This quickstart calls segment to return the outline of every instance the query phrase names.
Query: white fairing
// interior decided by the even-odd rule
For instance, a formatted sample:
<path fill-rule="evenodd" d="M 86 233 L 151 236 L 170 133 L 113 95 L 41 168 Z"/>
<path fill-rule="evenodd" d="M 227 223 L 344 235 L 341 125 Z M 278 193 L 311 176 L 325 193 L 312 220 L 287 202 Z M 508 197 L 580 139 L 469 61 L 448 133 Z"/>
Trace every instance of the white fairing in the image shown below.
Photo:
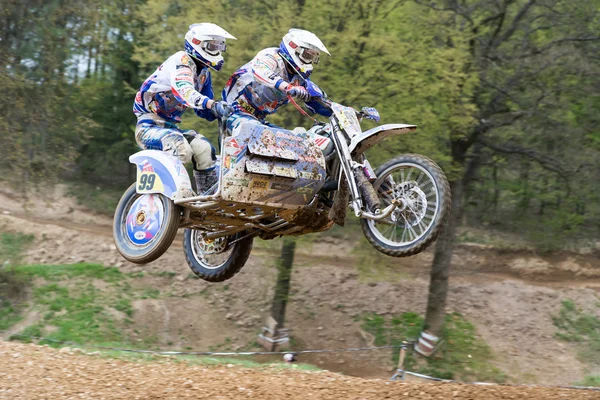
<path fill-rule="evenodd" d="M 161 193 L 172 199 L 177 197 L 177 193 L 180 193 L 192 190 L 191 182 L 188 173 L 184 166 L 178 158 L 161 151 L 153 150 L 144 150 L 134 154 L 129 157 L 130 162 L 137 165 L 137 174 L 138 178 L 144 172 L 153 172 L 157 174 L 159 178 L 160 185 L 156 185 L 156 190 L 147 191 L 147 193 Z"/>
<path fill-rule="evenodd" d="M 361 133 L 352 137 L 349 149 L 352 154 L 360 154 L 390 135 L 402 134 L 415 131 L 417 127 L 416 125 L 399 124 L 385 124 Z"/>

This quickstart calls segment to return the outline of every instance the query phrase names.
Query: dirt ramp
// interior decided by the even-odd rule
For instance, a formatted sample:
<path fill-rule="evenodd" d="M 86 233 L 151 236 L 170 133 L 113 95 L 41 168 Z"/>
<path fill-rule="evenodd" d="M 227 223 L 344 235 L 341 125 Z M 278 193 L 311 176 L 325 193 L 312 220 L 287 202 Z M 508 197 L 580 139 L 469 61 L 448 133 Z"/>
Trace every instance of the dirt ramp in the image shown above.
<path fill-rule="evenodd" d="M 209 399 L 329 399 L 382 399 L 387 398 L 421 400 L 445 399 L 486 400 L 523 399 L 600 399 L 600 392 L 581 390 L 534 387 L 482 386 L 442 383 L 392 382 L 384 380 L 369 380 L 345 376 L 325 371 L 312 372 L 269 366 L 261 368 L 246 368 L 229 364 L 208 366 L 181 363 L 169 358 L 159 362 L 134 362 L 80 354 L 64 349 L 58 350 L 31 344 L 0 342 L 0 399 Z"/>

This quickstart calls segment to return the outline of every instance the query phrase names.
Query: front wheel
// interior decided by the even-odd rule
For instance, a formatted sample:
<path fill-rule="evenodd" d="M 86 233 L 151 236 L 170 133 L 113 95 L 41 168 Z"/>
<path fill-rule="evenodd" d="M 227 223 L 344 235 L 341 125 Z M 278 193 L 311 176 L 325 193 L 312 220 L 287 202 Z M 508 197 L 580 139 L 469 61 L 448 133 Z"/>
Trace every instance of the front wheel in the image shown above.
<path fill-rule="evenodd" d="M 251 252 L 253 242 L 253 238 L 251 237 L 238 240 L 244 233 L 209 240 L 204 238 L 201 231 L 192 229 L 185 229 L 184 238 L 184 251 L 188 265 L 197 276 L 202 279 L 209 282 L 222 282 L 231 278 L 240 271 L 248 259 Z"/>
<path fill-rule="evenodd" d="M 381 252 L 390 256 L 399 257 L 411 256 L 420 253 L 436 239 L 447 219 L 451 205 L 451 194 L 449 185 L 446 177 L 442 170 L 433 161 L 426 157 L 414 154 L 407 154 L 391 160 L 375 170 L 377 178 L 373 184 L 383 208 L 388 206 L 394 198 L 399 204 L 389 217 L 379 221 L 361 219 L 361 226 L 365 236 L 372 246 Z"/>
<path fill-rule="evenodd" d="M 139 264 L 148 263 L 157 259 L 169 248 L 175 237 L 178 229 L 180 216 L 180 207 L 176 206 L 172 200 L 161 194 L 137 194 L 135 182 L 123 195 L 119 202 L 115 212 L 113 223 L 113 238 L 118 251 L 128 261 Z"/>

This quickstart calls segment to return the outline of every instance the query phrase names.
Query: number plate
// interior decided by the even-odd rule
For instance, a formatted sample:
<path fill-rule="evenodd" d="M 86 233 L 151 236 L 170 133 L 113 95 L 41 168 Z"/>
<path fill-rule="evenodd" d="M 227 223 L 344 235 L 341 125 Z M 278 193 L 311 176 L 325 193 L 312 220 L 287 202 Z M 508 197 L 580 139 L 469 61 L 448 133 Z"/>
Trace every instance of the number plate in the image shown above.
<path fill-rule="evenodd" d="M 137 188 L 137 193 L 159 193 L 164 190 L 164 186 L 159 176 L 154 172 L 142 172 L 138 171 Z"/>

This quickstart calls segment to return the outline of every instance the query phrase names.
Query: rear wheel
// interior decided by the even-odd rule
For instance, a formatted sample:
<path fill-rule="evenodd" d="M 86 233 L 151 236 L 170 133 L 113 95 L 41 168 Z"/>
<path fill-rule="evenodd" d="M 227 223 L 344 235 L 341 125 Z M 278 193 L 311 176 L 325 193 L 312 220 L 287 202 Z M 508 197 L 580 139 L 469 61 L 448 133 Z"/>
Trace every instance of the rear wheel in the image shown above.
<path fill-rule="evenodd" d="M 227 237 L 218 238 L 210 240 L 203 238 L 201 231 L 192 229 L 185 229 L 184 238 L 184 251 L 188 265 L 197 276 L 205 281 L 214 282 L 221 282 L 231 278 L 240 271 L 248 259 L 251 252 L 253 242 L 253 238 L 248 238 L 237 241 L 245 232 Z"/>
<path fill-rule="evenodd" d="M 113 237 L 118 251 L 126 259 L 131 262 L 141 264 L 148 263 L 157 259 L 169 248 L 175 237 L 178 229 L 180 216 L 180 208 L 174 204 L 172 200 L 161 194 L 137 194 L 135 182 L 123 195 L 116 209 L 113 222 Z"/>
<path fill-rule="evenodd" d="M 379 167 L 376 171 L 377 178 L 373 185 L 381 202 L 382 208 L 387 207 L 394 198 L 399 205 L 388 218 L 378 221 L 361 219 L 361 226 L 367 240 L 379 251 L 385 254 L 396 257 L 402 257 L 414 255 L 422 251 L 435 240 L 446 222 L 451 204 L 451 194 L 447 178 L 441 169 L 431 160 L 424 156 L 413 154 L 407 154 L 391 160 Z"/>

